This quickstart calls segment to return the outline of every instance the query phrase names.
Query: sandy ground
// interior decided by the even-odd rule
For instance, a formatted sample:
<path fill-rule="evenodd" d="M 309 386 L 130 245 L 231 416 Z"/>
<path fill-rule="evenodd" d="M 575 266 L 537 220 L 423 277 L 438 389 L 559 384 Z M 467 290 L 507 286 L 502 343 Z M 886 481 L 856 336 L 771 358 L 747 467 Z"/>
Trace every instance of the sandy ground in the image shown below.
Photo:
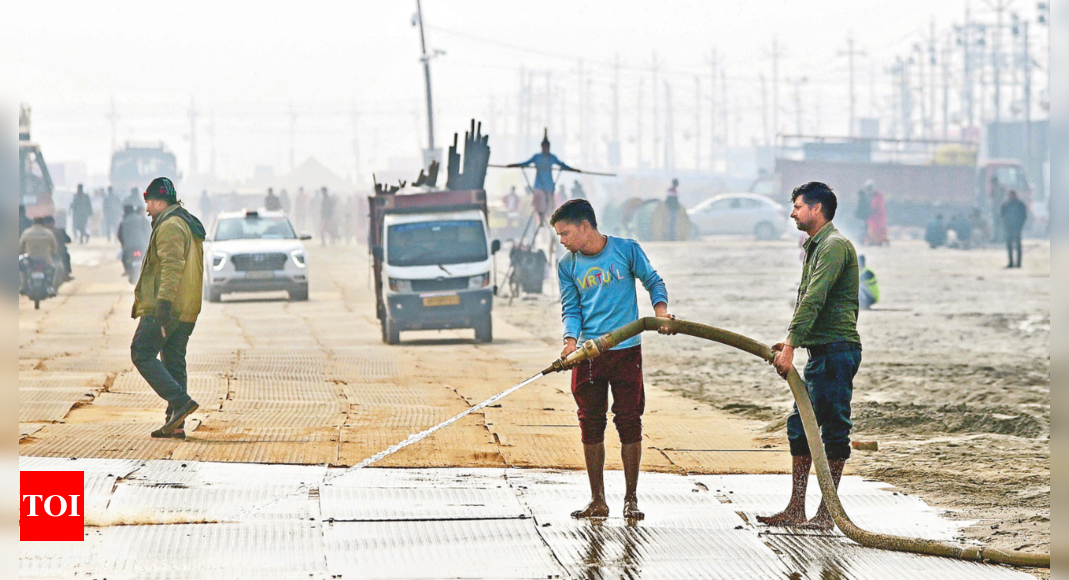
<path fill-rule="evenodd" d="M 963 529 L 963 537 L 997 548 L 1049 551 L 1050 527 L 1050 243 L 1025 241 L 1024 269 L 1004 271 L 1005 253 L 999 248 L 964 251 L 928 248 L 920 241 L 901 241 L 882 248 L 861 248 L 881 283 L 882 302 L 860 315 L 859 328 L 864 345 L 863 362 L 855 383 L 853 439 L 878 442 L 879 451 L 855 451 L 847 472 L 885 481 L 976 524 Z M 701 241 L 643 244 L 652 261 L 667 282 L 672 312 L 682 318 L 730 329 L 769 344 L 782 340 L 792 312 L 800 270 L 800 251 L 795 240 L 762 243 L 740 238 L 715 238 Z M 792 399 L 784 383 L 769 378 L 767 368 L 746 354 L 688 337 L 667 338 L 652 336 L 643 343 L 647 382 L 741 416 L 762 421 L 766 432 L 785 442 L 785 419 Z M 526 297 L 500 309 L 505 318 L 559 344 L 559 305 L 550 297 Z M 640 288 L 640 303 L 647 314 L 651 311 Z M 800 350 L 795 362 L 800 369 L 806 360 Z M 545 288 L 557 295 L 548 280 Z"/>
<path fill-rule="evenodd" d="M 311 248 L 312 299 L 305 303 L 286 302 L 283 295 L 242 295 L 206 306 L 190 344 L 190 390 L 203 405 L 188 425 L 188 441 L 151 440 L 146 435 L 162 421 L 163 406 L 129 363 L 131 287 L 122 279 L 110 245 L 75 248 L 76 280 L 36 311 L 22 299 L 19 317 L 19 455 L 349 465 L 437 423 L 544 368 L 559 352 L 559 306 L 551 296 L 497 302 L 493 345 L 474 344 L 469 331 L 404 334 L 399 348 L 381 344 L 362 248 Z M 1003 271 L 1000 251 L 932 251 L 914 242 L 866 251 L 883 285 L 884 302 L 860 318 L 866 356 L 856 383 L 855 439 L 879 441 L 879 452 L 856 452 L 847 472 L 883 481 L 978 524 L 964 530 L 964 536 L 1001 548 L 1049 549 L 1049 245 L 1029 242 L 1023 271 Z M 783 421 L 789 406 L 788 391 L 770 368 L 748 355 L 692 338 L 651 336 L 644 342 L 648 393 L 643 470 L 671 473 L 785 473 L 789 468 Z M 722 239 L 674 244 L 647 244 L 647 251 L 667 281 L 675 315 L 727 328 L 769 343 L 782 339 L 790 315 L 800 265 L 795 243 Z M 387 467 L 583 467 L 577 427 L 566 375 L 554 375 L 380 463 Z M 611 423 L 607 437 L 609 470 L 620 467 Z"/>

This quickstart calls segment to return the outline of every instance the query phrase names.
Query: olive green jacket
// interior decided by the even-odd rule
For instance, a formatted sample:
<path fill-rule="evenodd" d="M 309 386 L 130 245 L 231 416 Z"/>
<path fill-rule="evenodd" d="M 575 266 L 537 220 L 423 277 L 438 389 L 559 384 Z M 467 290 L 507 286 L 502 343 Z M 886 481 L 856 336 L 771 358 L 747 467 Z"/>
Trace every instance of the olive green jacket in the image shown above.
<path fill-rule="evenodd" d="M 857 254 L 853 244 L 829 222 L 820 231 L 805 242 L 805 259 L 795 312 L 790 325 L 786 343 L 793 347 L 804 347 L 841 342 L 861 343 L 857 328 L 859 305 L 859 270 Z"/>
<path fill-rule="evenodd" d="M 201 309 L 203 270 L 203 229 L 196 222 L 197 233 L 183 217 L 189 213 L 176 204 L 171 206 L 153 220 L 152 230 L 139 279 L 136 286 L 132 316 L 136 318 L 146 315 L 155 316 L 158 301 L 170 301 L 172 305 L 172 317 L 183 322 L 196 322 Z"/>

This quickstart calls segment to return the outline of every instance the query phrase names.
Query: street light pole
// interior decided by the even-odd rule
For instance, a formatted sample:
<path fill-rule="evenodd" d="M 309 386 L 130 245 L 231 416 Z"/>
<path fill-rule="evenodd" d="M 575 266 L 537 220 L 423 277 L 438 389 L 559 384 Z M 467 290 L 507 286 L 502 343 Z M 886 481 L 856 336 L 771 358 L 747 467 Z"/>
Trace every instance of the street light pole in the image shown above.
<path fill-rule="evenodd" d="M 419 26 L 422 55 L 421 60 L 423 64 L 425 80 L 427 111 L 428 135 L 428 150 L 432 152 L 435 150 L 433 113 L 431 82 L 429 63 L 431 57 L 427 51 L 422 17 L 421 4 L 421 0 L 416 0 L 417 8 L 417 18 Z"/>

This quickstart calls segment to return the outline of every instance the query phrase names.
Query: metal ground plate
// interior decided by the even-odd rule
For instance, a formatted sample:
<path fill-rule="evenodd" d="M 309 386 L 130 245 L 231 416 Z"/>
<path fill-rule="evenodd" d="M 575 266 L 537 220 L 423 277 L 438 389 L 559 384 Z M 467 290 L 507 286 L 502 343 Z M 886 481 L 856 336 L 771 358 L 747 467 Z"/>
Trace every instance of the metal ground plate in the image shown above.
<path fill-rule="evenodd" d="M 239 578 L 697 578 L 897 579 L 901 578 L 1028 579 L 1032 576 L 1008 568 L 864 548 L 837 534 L 797 533 L 754 526 L 748 514 L 770 513 L 784 502 L 790 476 L 737 475 L 701 476 L 643 473 L 640 490 L 646 520 L 630 524 L 618 516 L 624 487 L 621 472 L 606 472 L 607 495 L 615 517 L 593 522 L 574 520 L 567 514 L 587 501 L 586 475 L 579 471 L 468 468 L 343 470 L 312 466 L 21 457 L 20 470 L 81 470 L 86 472 L 86 542 L 79 543 L 20 542 L 20 578 L 66 578 L 81 577 L 186 579 Z M 858 523 L 878 529 L 938 537 L 952 536 L 961 522 L 951 522 L 916 498 L 897 495 L 881 483 L 845 476 L 842 487 L 844 505 L 856 512 Z"/>

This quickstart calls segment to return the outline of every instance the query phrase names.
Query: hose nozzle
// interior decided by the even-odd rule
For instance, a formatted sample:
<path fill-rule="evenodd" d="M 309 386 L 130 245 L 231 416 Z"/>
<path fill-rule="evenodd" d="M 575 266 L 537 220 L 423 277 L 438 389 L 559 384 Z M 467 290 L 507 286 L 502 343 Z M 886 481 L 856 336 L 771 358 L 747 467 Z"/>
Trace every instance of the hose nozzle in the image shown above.
<path fill-rule="evenodd" d="M 601 353 L 601 348 L 598 343 L 598 339 L 591 339 L 586 341 L 578 348 L 566 357 L 560 358 L 553 362 L 551 366 L 542 371 L 543 376 L 554 372 L 561 372 L 575 366 L 580 362 L 598 357 Z"/>

